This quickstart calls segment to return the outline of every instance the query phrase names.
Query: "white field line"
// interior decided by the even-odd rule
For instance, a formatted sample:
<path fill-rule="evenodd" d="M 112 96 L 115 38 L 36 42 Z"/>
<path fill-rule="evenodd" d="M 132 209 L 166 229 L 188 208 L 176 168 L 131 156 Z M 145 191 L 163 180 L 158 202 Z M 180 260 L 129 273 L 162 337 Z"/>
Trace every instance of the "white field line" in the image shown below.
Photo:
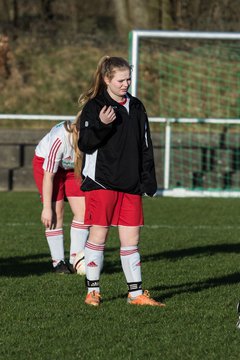
<path fill-rule="evenodd" d="M 197 230 L 206 229 L 211 229 L 216 230 L 220 229 L 225 230 L 240 229 L 240 224 L 239 226 L 235 225 L 213 225 L 215 226 L 209 225 L 188 225 L 160 224 L 156 224 L 150 225 L 146 224 L 145 223 L 144 228 L 148 228 L 153 230 L 164 229 L 193 229 Z M 1 223 L 0 221 L 0 226 L 5 227 L 23 227 L 28 226 L 30 227 L 39 225 L 40 228 L 41 224 L 42 223 L 32 222 L 17 222 Z M 68 224 L 64 224 L 65 227 Z"/>

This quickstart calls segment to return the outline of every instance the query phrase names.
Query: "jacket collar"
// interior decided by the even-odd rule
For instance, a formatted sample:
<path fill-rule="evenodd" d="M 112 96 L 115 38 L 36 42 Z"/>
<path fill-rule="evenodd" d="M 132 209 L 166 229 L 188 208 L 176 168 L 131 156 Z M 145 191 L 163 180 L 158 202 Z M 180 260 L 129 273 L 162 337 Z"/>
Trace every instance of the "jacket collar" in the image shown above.
<path fill-rule="evenodd" d="M 106 89 L 104 89 L 102 95 L 103 95 L 106 100 L 107 98 L 107 100 L 109 104 L 114 106 L 119 105 L 119 103 L 113 99 L 111 98 Z M 130 93 L 127 93 L 128 98 L 129 97 L 131 103 L 134 99 Z"/>

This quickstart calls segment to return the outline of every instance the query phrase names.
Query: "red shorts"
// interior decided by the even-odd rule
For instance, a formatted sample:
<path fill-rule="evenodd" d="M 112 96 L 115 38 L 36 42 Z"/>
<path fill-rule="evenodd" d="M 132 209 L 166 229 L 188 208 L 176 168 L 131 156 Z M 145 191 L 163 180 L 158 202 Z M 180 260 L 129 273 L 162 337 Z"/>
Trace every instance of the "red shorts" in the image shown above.
<path fill-rule="evenodd" d="M 81 197 L 86 195 L 80 188 L 81 182 L 75 178 L 73 170 L 66 170 L 59 168 L 54 177 L 53 184 L 53 191 L 52 200 L 53 202 L 61 200 L 65 198 L 72 197 Z M 41 197 L 41 201 L 43 201 L 42 196 L 42 187 L 43 181 L 44 171 L 42 167 L 44 162 L 44 158 L 39 157 L 35 155 L 32 162 L 33 168 L 33 174 L 35 182 Z"/>
<path fill-rule="evenodd" d="M 85 192 L 86 207 L 85 216 L 85 224 L 89 225 L 108 226 L 142 226 L 144 222 L 143 217 L 142 198 L 140 195 L 136 195 L 110 190 L 93 190 Z"/>

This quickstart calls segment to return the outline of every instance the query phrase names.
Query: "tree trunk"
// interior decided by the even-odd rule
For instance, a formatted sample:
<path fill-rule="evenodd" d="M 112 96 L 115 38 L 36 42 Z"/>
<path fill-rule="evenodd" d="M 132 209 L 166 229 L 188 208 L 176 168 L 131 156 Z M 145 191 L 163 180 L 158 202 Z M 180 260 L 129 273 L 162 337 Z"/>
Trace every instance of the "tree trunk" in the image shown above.
<path fill-rule="evenodd" d="M 174 28 L 173 24 L 173 20 L 172 16 L 173 12 L 171 0 L 162 0 L 162 29 L 165 30 L 171 30 Z"/>
<path fill-rule="evenodd" d="M 41 0 L 41 4 L 43 17 L 45 20 L 52 20 L 54 16 L 52 9 L 52 0 Z"/>
<path fill-rule="evenodd" d="M 19 18 L 19 9 L 18 0 L 13 0 L 13 23 L 16 28 L 18 26 Z"/>
<path fill-rule="evenodd" d="M 189 21 L 190 29 L 196 30 L 195 29 L 197 28 L 198 20 L 200 13 L 201 0 L 190 1 L 188 8 L 189 17 Z"/>
<path fill-rule="evenodd" d="M 182 10 L 182 0 L 174 0 L 174 13 L 175 25 L 175 29 L 179 30 L 183 28 Z"/>
<path fill-rule="evenodd" d="M 129 7 L 130 11 L 129 12 L 130 22 L 130 26 L 134 29 L 148 29 L 151 27 L 149 23 L 149 12 L 148 10 L 149 2 L 144 0 L 129 0 Z"/>
<path fill-rule="evenodd" d="M 149 0 L 148 3 L 148 16 L 149 28 L 153 30 L 156 29 L 156 30 L 161 28 L 161 0 Z"/>
<path fill-rule="evenodd" d="M 11 73 L 11 71 L 9 63 L 9 51 L 10 53 L 8 38 L 7 36 L 0 36 L 0 78 L 4 78 L 6 79 L 10 77 Z"/>
<path fill-rule="evenodd" d="M 5 22 L 10 22 L 10 11 L 9 4 L 7 0 L 0 0 L 0 21 Z"/>
<path fill-rule="evenodd" d="M 115 22 L 118 34 L 122 39 L 126 37 L 127 37 L 128 33 L 130 29 L 129 9 L 128 4 L 129 6 L 129 1 L 127 0 L 113 0 L 113 2 L 115 10 Z"/>

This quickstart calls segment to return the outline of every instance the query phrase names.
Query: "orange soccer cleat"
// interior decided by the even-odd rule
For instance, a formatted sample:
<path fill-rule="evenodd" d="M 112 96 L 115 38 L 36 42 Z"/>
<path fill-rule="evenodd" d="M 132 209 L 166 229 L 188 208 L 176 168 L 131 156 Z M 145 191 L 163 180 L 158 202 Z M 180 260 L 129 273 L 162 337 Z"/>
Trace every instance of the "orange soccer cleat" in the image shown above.
<path fill-rule="evenodd" d="M 94 306 L 96 307 L 100 305 L 101 301 L 101 297 L 100 293 L 94 290 L 94 291 L 91 292 L 87 294 L 85 301 L 86 304 L 89 305 Z"/>
<path fill-rule="evenodd" d="M 152 306 L 165 307 L 166 305 L 151 298 L 150 299 L 150 294 L 148 290 L 145 290 L 143 294 L 138 296 L 134 298 L 131 297 L 129 293 L 128 297 L 127 302 L 132 305 L 143 305 Z"/>

